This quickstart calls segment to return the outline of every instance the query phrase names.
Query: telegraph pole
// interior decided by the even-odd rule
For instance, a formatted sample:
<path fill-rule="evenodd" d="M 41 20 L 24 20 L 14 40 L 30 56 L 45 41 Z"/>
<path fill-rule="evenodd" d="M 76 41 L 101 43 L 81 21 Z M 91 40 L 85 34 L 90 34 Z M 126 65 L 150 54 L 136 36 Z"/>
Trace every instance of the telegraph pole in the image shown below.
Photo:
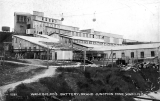
<path fill-rule="evenodd" d="M 47 70 L 49 67 L 49 47 L 47 47 Z"/>
<path fill-rule="evenodd" d="M 84 72 L 85 70 L 85 66 L 86 54 L 86 50 L 84 50 Z"/>
<path fill-rule="evenodd" d="M 113 67 L 113 50 L 111 50 L 112 58 L 112 69 Z"/>

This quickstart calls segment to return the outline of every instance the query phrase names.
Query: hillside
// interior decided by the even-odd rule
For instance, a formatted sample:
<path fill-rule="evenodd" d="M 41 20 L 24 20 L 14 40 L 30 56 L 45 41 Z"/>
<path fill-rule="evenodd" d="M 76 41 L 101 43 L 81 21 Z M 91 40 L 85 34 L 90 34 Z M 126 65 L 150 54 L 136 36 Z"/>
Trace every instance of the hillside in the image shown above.
<path fill-rule="evenodd" d="M 103 68 L 87 67 L 85 72 L 84 73 L 83 68 L 63 68 L 61 67 L 57 69 L 57 72 L 61 74 L 54 77 L 48 77 L 40 79 L 39 81 L 28 84 L 22 84 L 16 87 L 17 88 L 13 91 L 9 91 L 8 94 L 12 93 L 16 94 L 16 96 L 8 96 L 6 97 L 6 101 L 17 101 L 17 99 L 19 99 L 18 101 L 23 101 L 27 99 L 27 101 L 47 101 L 54 101 L 64 101 L 68 101 L 69 99 L 73 101 L 107 101 L 136 101 L 132 98 L 135 96 L 139 96 L 143 93 L 145 93 L 158 90 L 159 86 L 158 81 L 159 76 L 158 69 L 158 65 L 152 64 L 148 64 L 143 67 L 136 66 L 136 67 L 127 71 L 122 71 L 120 68 L 116 67 L 112 68 L 108 67 L 109 68 Z M 43 95 L 40 95 L 45 93 L 46 95 L 41 96 Z M 77 93 L 77 96 L 72 94 Z M 55 96 L 53 96 L 47 95 L 51 94 Z M 83 94 L 89 94 L 87 95 L 81 95 Z M 37 94 L 35 95 L 30 95 L 32 94 Z M 130 95 L 125 95 L 127 94 L 132 94 Z M 106 94 L 108 95 L 103 95 Z"/>

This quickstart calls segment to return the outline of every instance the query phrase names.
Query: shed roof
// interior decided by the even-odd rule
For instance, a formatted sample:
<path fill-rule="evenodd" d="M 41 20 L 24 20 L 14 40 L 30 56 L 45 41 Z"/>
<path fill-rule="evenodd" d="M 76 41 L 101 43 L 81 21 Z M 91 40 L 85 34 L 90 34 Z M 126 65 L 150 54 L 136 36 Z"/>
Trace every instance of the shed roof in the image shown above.
<path fill-rule="evenodd" d="M 43 47 L 48 48 L 48 45 L 44 42 L 48 42 L 57 43 L 60 42 L 55 38 L 50 37 L 52 38 L 44 38 L 36 37 L 26 36 L 18 35 L 14 35 L 14 37 L 17 37 L 22 39 L 28 41 L 37 45 L 39 45 Z M 49 46 L 50 48 L 52 47 L 50 46 Z M 56 48 L 55 47 L 55 49 L 56 49 Z"/>
<path fill-rule="evenodd" d="M 117 46 L 108 46 L 98 47 L 94 47 L 93 50 L 96 51 L 101 51 L 114 50 L 130 50 L 141 49 L 145 49 L 156 48 L 160 47 L 160 43 L 151 43 L 149 44 L 145 44 L 131 45 Z"/>

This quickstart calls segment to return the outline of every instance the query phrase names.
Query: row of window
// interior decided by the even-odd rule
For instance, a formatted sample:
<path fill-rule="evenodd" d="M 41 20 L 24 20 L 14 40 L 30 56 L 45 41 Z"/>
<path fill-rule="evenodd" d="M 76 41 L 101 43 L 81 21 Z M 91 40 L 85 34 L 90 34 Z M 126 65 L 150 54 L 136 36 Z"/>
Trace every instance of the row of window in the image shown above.
<path fill-rule="evenodd" d="M 72 40 L 67 38 L 61 37 L 60 36 L 60 40 L 63 42 L 68 43 L 72 43 L 72 41 L 75 43 L 90 44 L 97 45 L 117 45 L 119 44 L 115 44 L 102 42 L 93 41 L 81 40 L 74 39 L 71 41 Z"/>
<path fill-rule="evenodd" d="M 140 58 L 144 58 L 144 52 L 142 52 L 144 51 L 140 52 Z M 151 57 L 154 57 L 155 55 L 155 51 L 151 51 Z M 134 52 L 131 52 L 131 58 L 134 58 L 135 57 Z M 121 55 L 123 57 L 125 57 L 125 53 L 123 51 Z"/>
<path fill-rule="evenodd" d="M 63 30 L 58 29 L 60 30 L 60 34 L 64 34 L 72 36 L 76 36 L 90 38 L 101 39 L 107 41 L 109 44 L 110 40 L 110 37 L 105 36 L 101 35 L 98 35 L 86 33 L 71 31 L 68 33 L 68 30 L 67 32 Z M 43 27 L 45 26 L 49 26 L 53 28 L 53 33 L 56 27 L 57 28 L 61 27 L 61 25 L 57 24 L 52 24 L 46 23 L 38 24 L 34 23 L 34 28 Z M 119 39 L 117 38 L 113 38 L 113 43 L 119 44 Z M 48 31 L 47 33 L 49 33 Z"/>
<path fill-rule="evenodd" d="M 27 21 L 27 16 L 17 15 L 17 22 L 20 23 L 26 23 Z"/>
<path fill-rule="evenodd" d="M 45 21 L 53 23 L 57 23 L 57 20 L 50 18 L 42 17 L 42 21 Z"/>
<path fill-rule="evenodd" d="M 37 24 L 35 23 L 33 24 L 34 28 L 43 27 L 47 26 L 55 28 L 59 28 L 61 26 L 57 24 L 42 23 Z"/>

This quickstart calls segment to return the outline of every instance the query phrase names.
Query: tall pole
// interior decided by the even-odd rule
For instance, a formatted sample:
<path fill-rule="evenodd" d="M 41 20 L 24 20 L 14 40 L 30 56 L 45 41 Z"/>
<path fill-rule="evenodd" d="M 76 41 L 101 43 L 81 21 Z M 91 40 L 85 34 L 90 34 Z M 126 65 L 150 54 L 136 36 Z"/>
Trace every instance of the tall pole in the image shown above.
<path fill-rule="evenodd" d="M 112 69 L 113 67 L 113 50 L 111 50 L 112 58 Z"/>
<path fill-rule="evenodd" d="M 158 48 L 158 60 L 159 68 L 158 66 L 159 72 L 159 78 L 160 76 L 160 45 Z M 160 87 L 159 85 L 159 89 L 160 91 Z"/>
<path fill-rule="evenodd" d="M 6 54 L 5 50 L 5 46 L 6 48 L 5 43 L 3 43 L 3 50 L 4 48 L 3 53 L 3 67 L 5 64 L 5 52 Z"/>
<path fill-rule="evenodd" d="M 103 52 L 103 69 L 104 67 L 104 66 L 105 54 Z"/>
<path fill-rule="evenodd" d="M 136 50 L 137 62 L 138 64 L 138 50 Z"/>
<path fill-rule="evenodd" d="M 86 54 L 86 50 L 84 50 L 84 72 L 85 70 L 85 66 Z"/>
<path fill-rule="evenodd" d="M 73 46 L 73 40 L 71 38 L 72 49 L 72 53 L 73 53 L 71 61 L 71 63 L 74 57 Z"/>
<path fill-rule="evenodd" d="M 47 70 L 49 67 L 49 46 L 47 49 Z"/>

